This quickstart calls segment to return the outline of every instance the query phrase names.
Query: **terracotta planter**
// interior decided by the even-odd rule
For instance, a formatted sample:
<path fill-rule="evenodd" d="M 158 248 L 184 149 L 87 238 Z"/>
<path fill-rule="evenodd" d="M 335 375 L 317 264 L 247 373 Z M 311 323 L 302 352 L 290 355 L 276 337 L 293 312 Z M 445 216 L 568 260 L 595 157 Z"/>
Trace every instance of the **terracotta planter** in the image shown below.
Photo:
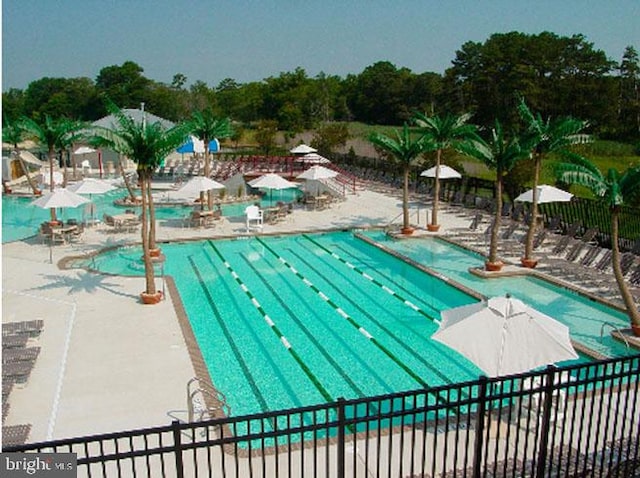
<path fill-rule="evenodd" d="M 631 324 L 631 328 L 634 336 L 639 337 L 640 337 L 640 325 Z"/>
<path fill-rule="evenodd" d="M 427 230 L 430 232 L 435 232 L 439 231 L 440 227 L 440 225 L 438 224 L 427 224 Z"/>
<path fill-rule="evenodd" d="M 415 230 L 414 228 L 409 226 L 409 227 L 404 228 L 404 226 L 401 230 L 401 233 L 404 235 L 411 235 L 413 234 Z"/>
<path fill-rule="evenodd" d="M 161 250 L 160 248 L 156 248 L 154 249 L 150 249 L 149 251 L 150 257 L 154 258 L 155 257 L 159 257 L 161 254 Z"/>
<path fill-rule="evenodd" d="M 142 303 L 146 305 L 151 305 L 158 304 L 162 299 L 162 291 L 158 291 L 154 294 L 149 294 L 143 291 L 140 295 Z"/>
<path fill-rule="evenodd" d="M 522 266 L 528 268 L 534 268 L 537 266 L 538 260 L 536 259 L 528 259 L 522 258 L 521 261 Z"/>
<path fill-rule="evenodd" d="M 491 272 L 499 272 L 505 264 L 501 261 L 498 261 L 494 262 L 486 261 L 485 264 L 485 270 Z"/>
<path fill-rule="evenodd" d="M 34 193 L 34 195 L 39 196 L 43 195 L 42 194 L 42 191 L 40 190 L 35 190 Z"/>

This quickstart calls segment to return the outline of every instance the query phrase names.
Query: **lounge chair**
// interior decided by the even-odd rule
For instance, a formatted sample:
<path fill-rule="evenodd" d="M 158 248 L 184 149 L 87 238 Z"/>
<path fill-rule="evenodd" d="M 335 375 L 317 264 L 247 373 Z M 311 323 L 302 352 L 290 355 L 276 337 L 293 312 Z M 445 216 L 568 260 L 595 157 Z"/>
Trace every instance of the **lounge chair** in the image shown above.
<path fill-rule="evenodd" d="M 12 446 L 16 446 L 25 444 L 29 436 L 31 429 L 30 423 L 25 425 L 20 425 L 2 426 L 2 443 L 4 447 Z"/>
<path fill-rule="evenodd" d="M 246 227 L 248 233 L 253 229 L 260 230 L 260 232 L 263 228 L 263 212 L 257 205 L 248 206 L 245 210 L 246 220 Z"/>
<path fill-rule="evenodd" d="M 4 336 L 20 334 L 26 334 L 29 336 L 34 336 L 38 335 L 42 331 L 44 324 L 43 319 L 36 319 L 34 320 L 15 322 L 7 322 L 2 324 L 2 334 L 4 338 Z"/>
<path fill-rule="evenodd" d="M 28 347 L 22 348 L 8 348 L 2 350 L 2 362 L 3 364 L 23 362 L 35 362 L 40 352 L 40 347 Z"/>

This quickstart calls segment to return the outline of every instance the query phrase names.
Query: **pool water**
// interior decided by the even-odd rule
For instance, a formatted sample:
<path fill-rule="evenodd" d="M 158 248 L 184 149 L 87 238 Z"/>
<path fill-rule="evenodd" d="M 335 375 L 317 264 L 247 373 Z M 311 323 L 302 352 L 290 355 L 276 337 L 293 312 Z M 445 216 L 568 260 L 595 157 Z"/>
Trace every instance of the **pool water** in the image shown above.
<path fill-rule="evenodd" d="M 393 239 L 379 231 L 370 231 L 363 234 L 375 241 L 448 277 L 463 285 L 488 297 L 498 296 L 508 294 L 567 325 L 570 329 L 572 339 L 606 356 L 613 357 L 629 355 L 629 351 L 625 345 L 610 337 L 610 333 L 614 327 L 620 329 L 629 328 L 629 317 L 622 312 L 592 300 L 583 295 L 535 277 L 512 277 L 485 279 L 469 273 L 469 268 L 483 266 L 485 258 L 479 254 L 443 241 L 427 238 L 421 239 L 401 240 Z"/>
<path fill-rule="evenodd" d="M 28 238 L 36 234 L 41 223 L 50 219 L 50 211 L 29 204 L 35 199 L 31 197 L 23 197 L 2 195 L 2 243 L 11 242 Z M 63 220 L 74 219 L 81 221 L 91 219 L 91 206 L 94 210 L 92 218 L 101 219 L 103 214 L 114 215 L 120 214 L 132 206 L 117 206 L 113 202 L 127 195 L 126 189 L 119 189 L 103 194 L 90 196 L 91 202 L 75 208 L 68 208 L 58 209 L 57 214 L 58 218 Z M 173 206 L 156 206 L 155 210 L 157 221 L 181 220 L 187 216 L 192 206 L 177 205 Z M 270 207 L 280 201 L 286 202 L 295 201 L 301 192 L 296 188 L 273 192 L 275 193 L 262 196 L 260 203 L 263 208 Z M 229 217 L 236 217 L 244 215 L 244 210 L 251 202 L 222 204 L 222 215 Z M 172 193 L 168 193 L 170 198 Z"/>
<path fill-rule="evenodd" d="M 225 393 L 233 415 L 304 406 L 343 398 L 356 398 L 460 382 L 477 378 L 482 373 L 473 364 L 430 338 L 438 327 L 435 321 L 441 310 L 475 302 L 474 298 L 446 283 L 394 258 L 348 233 L 339 233 L 238 239 L 164 245 L 165 262 L 164 273 L 174 277 L 187 314 L 215 386 Z M 106 272 L 133 273 L 139 266 L 140 251 L 135 248 L 118 249 L 96 259 L 94 266 Z"/>

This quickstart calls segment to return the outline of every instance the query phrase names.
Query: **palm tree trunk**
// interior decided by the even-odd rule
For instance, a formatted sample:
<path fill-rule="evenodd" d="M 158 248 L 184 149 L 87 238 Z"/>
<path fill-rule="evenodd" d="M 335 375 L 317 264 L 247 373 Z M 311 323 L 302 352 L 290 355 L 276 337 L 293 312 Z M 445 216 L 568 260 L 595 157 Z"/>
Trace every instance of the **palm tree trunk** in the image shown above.
<path fill-rule="evenodd" d="M 22 157 L 21 157 L 19 149 L 15 148 L 14 152 L 25 175 L 28 183 L 31 188 L 33 193 L 36 194 L 38 190 L 36 182 L 33 180 L 26 164 Z"/>
<path fill-rule="evenodd" d="M 436 169 L 434 189 L 434 196 L 432 210 L 431 224 L 435 226 L 438 224 L 439 195 L 440 191 L 440 183 L 439 178 L 441 158 L 441 154 L 442 150 L 438 148 L 436 156 Z"/>
<path fill-rule="evenodd" d="M 209 178 L 211 171 L 210 172 L 211 167 L 210 163 L 209 146 L 209 138 L 204 138 L 204 155 L 205 159 L 204 168 L 204 173 L 205 177 Z M 207 206 L 209 210 L 213 210 L 213 193 L 210 189 L 207 193 Z"/>
<path fill-rule="evenodd" d="M 156 230 L 155 211 L 155 207 L 152 194 L 151 179 L 152 174 L 150 170 L 147 174 L 148 181 L 147 188 L 147 203 L 149 214 L 149 224 L 148 245 L 150 250 L 156 250 Z"/>
<path fill-rule="evenodd" d="M 533 249 L 533 244 L 537 225 L 538 209 L 538 199 L 536 190 L 538 186 L 541 166 L 541 159 L 540 154 L 536 153 L 535 156 L 534 172 L 533 193 L 534 191 L 531 209 L 531 219 L 527 234 L 525 246 L 524 259 L 529 261 L 532 257 Z"/>
<path fill-rule="evenodd" d="M 121 158 L 119 155 L 118 160 L 118 167 L 120 171 L 120 173 L 122 177 L 132 203 L 135 203 L 135 195 L 133 189 L 130 184 L 126 176 L 126 173 L 122 164 Z"/>
<path fill-rule="evenodd" d="M 619 208 L 612 208 L 611 227 L 612 253 L 612 264 L 614 276 L 618 285 L 622 299 L 630 319 L 631 324 L 636 327 L 640 327 L 640 314 L 633 298 L 625 281 L 620 262 L 620 255 L 618 243 L 619 231 Z"/>
<path fill-rule="evenodd" d="M 53 192 L 55 187 L 54 182 L 54 173 L 53 169 L 54 163 L 54 149 L 50 147 L 48 153 L 50 172 L 49 170 L 50 182 L 50 191 Z M 50 208 L 50 212 L 51 222 L 56 222 L 57 218 L 55 208 Z"/>
<path fill-rule="evenodd" d="M 154 270 L 150 254 L 149 241 L 149 229 L 147 209 L 148 205 L 147 192 L 150 188 L 150 182 L 148 182 L 146 171 L 142 173 L 141 187 L 142 201 L 142 219 L 141 236 L 143 252 L 143 258 L 145 270 L 145 293 L 151 295 L 156 294 Z"/>
<path fill-rule="evenodd" d="M 402 203 L 403 211 L 403 230 L 407 231 L 410 227 L 409 215 L 408 200 L 408 193 L 409 175 L 410 169 L 408 165 L 404 167 L 403 176 L 403 205 Z"/>
<path fill-rule="evenodd" d="M 501 177 L 502 173 L 499 169 L 497 172 L 496 191 L 496 212 L 491 232 L 490 246 L 489 251 L 489 262 L 494 263 L 498 262 L 498 235 L 501 224 L 502 198 L 502 181 Z"/>

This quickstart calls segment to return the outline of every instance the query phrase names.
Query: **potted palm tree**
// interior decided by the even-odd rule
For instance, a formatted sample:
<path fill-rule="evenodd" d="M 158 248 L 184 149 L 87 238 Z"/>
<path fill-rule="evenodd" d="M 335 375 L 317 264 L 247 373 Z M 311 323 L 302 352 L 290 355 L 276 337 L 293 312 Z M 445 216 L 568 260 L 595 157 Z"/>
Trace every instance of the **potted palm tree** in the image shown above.
<path fill-rule="evenodd" d="M 401 231 L 403 235 L 409 235 L 414 232 L 414 228 L 410 226 L 408 203 L 409 179 L 410 169 L 413 162 L 424 150 L 424 140 L 420 138 L 416 140 L 412 138 L 408 125 L 405 123 L 402 131 L 395 130 L 395 139 L 378 132 L 372 133 L 369 138 L 370 142 L 382 150 L 388 153 L 401 164 L 403 171 L 403 199 L 402 203 L 403 217 L 403 225 Z"/>
<path fill-rule="evenodd" d="M 467 123 L 471 116 L 470 114 L 465 114 L 458 116 L 448 114 L 442 117 L 438 116 L 427 116 L 426 114 L 416 113 L 413 119 L 424 135 L 424 144 L 436 151 L 436 173 L 434 183 L 434 196 L 432 208 L 431 220 L 427 227 L 429 231 L 435 231 L 439 230 L 438 216 L 440 187 L 440 167 L 442 160 L 442 153 L 446 150 L 451 149 L 458 150 L 462 144 L 468 141 L 479 139 L 476 133 L 476 126 Z"/>
<path fill-rule="evenodd" d="M 525 124 L 525 134 L 523 139 L 530 147 L 534 162 L 533 191 L 537 190 L 539 182 L 540 171 L 544 158 L 551 152 L 561 151 L 568 146 L 580 142 L 587 141 L 588 135 L 578 134 L 588 126 L 587 122 L 573 118 L 543 119 L 540 114 L 534 115 L 528 107 L 522 98 L 518 105 L 518 111 Z M 527 232 L 524 255 L 521 262 L 524 267 L 534 268 L 538 262 L 532 256 L 534 239 L 537 225 L 538 209 L 538 199 L 535 193 L 531 205 L 531 221 Z"/>
<path fill-rule="evenodd" d="M 488 259 L 485 263 L 485 270 L 490 271 L 501 271 L 503 264 L 498 258 L 498 236 L 501 223 L 503 199 L 503 186 L 504 176 L 510 172 L 518 161 L 528 157 L 529 153 L 527 148 L 522 146 L 519 139 L 515 136 L 507 139 L 504 134 L 501 124 L 496 119 L 495 126 L 491 131 L 489 141 L 481 139 L 464 143 L 460 146 L 460 151 L 483 162 L 489 168 L 495 170 L 496 174 L 495 188 L 496 192 L 496 211 L 492 227 Z"/>
<path fill-rule="evenodd" d="M 574 153 L 567 152 L 563 154 L 566 161 L 556 165 L 556 173 L 559 180 L 565 183 L 583 186 L 606 203 L 611 214 L 611 228 L 612 266 L 614 275 L 629 317 L 634 335 L 640 336 L 640 314 L 633 297 L 625 281 L 620 262 L 620 252 L 618 243 L 619 235 L 619 219 L 621 210 L 624 204 L 637 201 L 640 197 L 640 167 L 627 169 L 621 176 L 615 169 L 609 169 L 606 176 L 588 159 Z"/>
<path fill-rule="evenodd" d="M 60 119 L 52 119 L 49 115 L 45 115 L 44 120 L 40 123 L 26 117 L 19 120 L 19 127 L 24 131 L 25 137 L 32 139 L 47 149 L 47 154 L 49 162 L 49 176 L 50 190 L 53 191 L 55 186 L 54 181 L 54 163 L 56 154 L 56 150 L 61 148 L 61 145 L 65 144 L 65 138 L 77 134 L 84 128 L 84 124 L 76 121 L 72 121 L 64 118 Z M 51 223 L 57 223 L 55 208 L 51 208 Z"/>
<path fill-rule="evenodd" d="M 105 128 L 94 128 L 93 133 L 98 137 L 101 144 L 107 146 L 122 155 L 131 158 L 136 164 L 141 189 L 142 205 L 142 219 L 141 236 L 145 274 L 145 291 L 141 293 L 141 301 L 146 304 L 154 304 L 159 302 L 162 297 L 161 291 L 156 290 L 152 256 L 159 254 L 159 250 L 156 246 L 155 237 L 155 214 L 151 184 L 152 172 L 167 155 L 185 142 L 190 124 L 183 123 L 166 130 L 160 123 L 137 122 L 123 113 L 117 106 L 110 102 L 106 105 L 109 113 L 113 114 L 117 123 L 113 129 Z"/>
<path fill-rule="evenodd" d="M 211 140 L 227 138 L 232 135 L 232 130 L 229 118 L 217 118 L 209 108 L 201 112 L 194 112 L 190 121 L 190 132 L 204 142 L 204 176 L 209 178 L 211 171 L 210 150 L 209 146 Z M 213 192 L 208 190 L 207 197 L 208 210 L 212 210 L 213 206 Z M 200 202 L 204 204 L 204 193 L 201 193 Z"/>

